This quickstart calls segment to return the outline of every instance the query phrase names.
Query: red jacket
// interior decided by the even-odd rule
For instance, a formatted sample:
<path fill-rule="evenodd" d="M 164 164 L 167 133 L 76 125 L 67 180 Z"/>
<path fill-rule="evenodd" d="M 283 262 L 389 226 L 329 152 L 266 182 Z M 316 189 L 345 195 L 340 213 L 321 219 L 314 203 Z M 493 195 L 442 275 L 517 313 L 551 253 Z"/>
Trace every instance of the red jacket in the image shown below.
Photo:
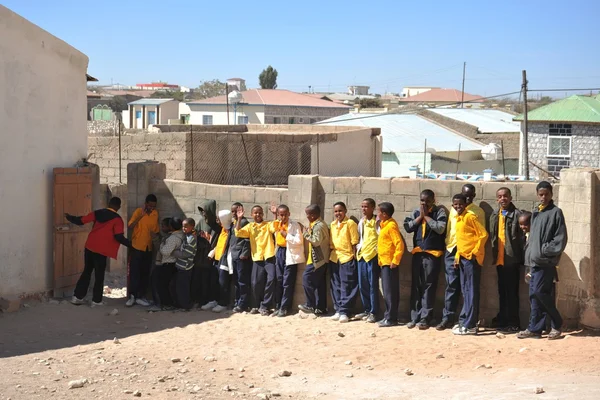
<path fill-rule="evenodd" d="M 115 259 L 117 258 L 119 247 L 122 244 L 126 246 L 130 246 L 130 242 L 124 237 L 124 224 L 122 218 L 113 209 L 101 209 L 92 212 L 85 216 L 81 217 L 67 216 L 68 221 L 77 225 L 82 225 L 93 222 L 93 226 L 85 244 L 85 248 L 93 252 Z"/>

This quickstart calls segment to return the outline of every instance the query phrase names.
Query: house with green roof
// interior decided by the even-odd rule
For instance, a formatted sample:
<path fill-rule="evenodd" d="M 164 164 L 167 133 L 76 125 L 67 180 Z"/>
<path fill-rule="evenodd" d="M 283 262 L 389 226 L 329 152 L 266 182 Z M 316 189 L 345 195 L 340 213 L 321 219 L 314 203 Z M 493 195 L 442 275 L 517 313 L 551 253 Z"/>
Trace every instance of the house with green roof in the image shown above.
<path fill-rule="evenodd" d="M 529 161 L 540 168 L 530 165 L 531 176 L 544 178 L 547 174 L 542 170 L 546 171 L 558 177 L 562 169 L 572 167 L 593 167 L 600 168 L 600 94 L 594 97 L 577 95 L 569 97 L 528 112 L 528 139 Z M 521 123 L 521 132 L 524 131 L 522 114 L 513 119 Z M 523 155 L 523 148 L 521 139 L 521 150 Z"/>

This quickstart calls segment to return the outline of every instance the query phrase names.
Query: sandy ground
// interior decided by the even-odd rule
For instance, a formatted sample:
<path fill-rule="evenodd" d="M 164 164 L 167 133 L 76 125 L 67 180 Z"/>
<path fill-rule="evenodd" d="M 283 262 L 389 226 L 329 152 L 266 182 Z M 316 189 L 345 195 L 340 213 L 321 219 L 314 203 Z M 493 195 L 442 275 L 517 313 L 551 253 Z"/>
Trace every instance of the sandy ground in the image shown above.
<path fill-rule="evenodd" d="M 147 313 L 141 307 L 124 308 L 124 299 L 111 297 L 103 308 L 77 307 L 65 302 L 37 303 L 12 314 L 0 314 L 0 399 L 130 399 L 139 391 L 142 398 L 167 399 L 279 398 L 314 399 L 600 399 L 600 337 L 585 331 L 570 332 L 564 339 L 552 342 L 545 340 L 518 340 L 512 335 L 499 340 L 493 332 L 486 332 L 476 337 L 455 337 L 449 332 L 409 330 L 403 326 L 381 329 L 361 321 L 340 324 L 326 319 L 300 318 L 297 314 L 282 319 L 248 315 L 217 314 L 200 311 Z M 86 378 L 83 388 L 69 389 L 69 381 Z M 535 394 L 536 387 L 543 387 L 545 393 Z M 284 370 L 292 373 L 287 377 L 278 376 Z M 112 297 L 123 295 L 119 290 L 113 290 Z M 116 308 L 118 315 L 110 315 Z"/>

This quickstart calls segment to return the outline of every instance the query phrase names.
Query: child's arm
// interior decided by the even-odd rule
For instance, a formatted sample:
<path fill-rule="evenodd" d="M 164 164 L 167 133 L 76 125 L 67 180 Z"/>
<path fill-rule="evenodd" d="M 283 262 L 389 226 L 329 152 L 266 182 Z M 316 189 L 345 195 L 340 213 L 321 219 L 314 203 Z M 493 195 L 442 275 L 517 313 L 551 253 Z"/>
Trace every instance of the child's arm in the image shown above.
<path fill-rule="evenodd" d="M 65 214 L 65 218 L 71 223 L 75 225 L 82 226 L 86 224 L 87 223 L 96 221 L 95 220 L 95 212 L 90 212 L 90 213 L 84 216 L 74 216 L 70 214 L 66 213 Z"/>
<path fill-rule="evenodd" d="M 142 209 L 143 208 L 137 208 L 134 212 L 128 223 L 128 227 L 131 228 L 135 227 L 139 221 L 143 218 L 144 213 Z"/>
<path fill-rule="evenodd" d="M 448 219 L 446 213 L 444 209 L 440 207 L 437 212 L 437 214 L 432 217 L 429 215 L 425 216 L 424 218 L 427 223 L 427 226 L 435 232 L 440 235 L 444 233 L 446 229 Z"/>
<path fill-rule="evenodd" d="M 285 235 L 286 241 L 286 242 L 293 245 L 297 245 L 303 243 L 303 239 L 302 234 L 300 227 L 298 223 L 291 223 L 291 221 L 288 225 L 288 231 L 286 237 Z"/>
<path fill-rule="evenodd" d="M 404 244 L 398 228 L 397 226 L 389 230 L 390 238 L 393 244 L 395 249 L 392 261 L 390 264 L 390 268 L 396 268 L 400 264 L 404 251 Z"/>
<path fill-rule="evenodd" d="M 113 226 L 113 233 L 115 240 L 121 244 L 129 248 L 131 247 L 131 241 L 124 237 L 124 225 L 123 221 L 120 217 L 115 219 L 115 223 Z"/>
<path fill-rule="evenodd" d="M 350 220 L 348 220 L 353 222 L 349 224 L 350 241 L 353 248 L 353 251 L 356 255 L 356 247 L 360 241 L 360 237 L 358 231 L 358 226 L 354 221 Z"/>
<path fill-rule="evenodd" d="M 187 259 L 194 258 L 196 253 L 197 245 L 196 239 L 192 234 L 184 239 L 183 245 L 181 249 L 176 249 L 172 252 L 172 256 L 173 256 L 179 259 Z"/>
<path fill-rule="evenodd" d="M 555 215 L 555 220 L 554 222 L 557 226 L 556 232 L 553 238 L 548 242 L 542 244 L 542 254 L 546 257 L 555 257 L 560 255 L 564 250 L 566 246 L 568 238 L 567 235 L 566 226 L 562 210 L 559 209 Z"/>
<path fill-rule="evenodd" d="M 323 227 L 318 227 L 318 229 L 314 229 L 310 228 L 309 230 L 305 231 L 303 235 L 306 240 L 310 242 L 313 246 L 320 246 L 324 240 L 324 236 L 325 236 L 322 231 Z"/>
<path fill-rule="evenodd" d="M 485 246 L 486 241 L 488 237 L 488 234 L 485 227 L 482 225 L 477 217 L 473 215 L 474 218 L 470 218 L 469 221 L 471 225 L 475 231 L 475 245 L 471 253 L 473 255 L 478 254 L 481 248 Z"/>
<path fill-rule="evenodd" d="M 405 218 L 403 226 L 407 233 L 412 233 L 417 232 L 418 229 L 422 222 L 422 218 L 420 216 L 420 211 L 416 210 L 411 214 L 413 215 L 408 216 Z"/>
<path fill-rule="evenodd" d="M 177 237 L 173 235 L 171 235 L 164 243 L 160 245 L 159 251 L 162 256 L 167 256 L 165 257 L 171 256 L 172 253 L 179 247 L 180 247 L 181 243 Z"/>

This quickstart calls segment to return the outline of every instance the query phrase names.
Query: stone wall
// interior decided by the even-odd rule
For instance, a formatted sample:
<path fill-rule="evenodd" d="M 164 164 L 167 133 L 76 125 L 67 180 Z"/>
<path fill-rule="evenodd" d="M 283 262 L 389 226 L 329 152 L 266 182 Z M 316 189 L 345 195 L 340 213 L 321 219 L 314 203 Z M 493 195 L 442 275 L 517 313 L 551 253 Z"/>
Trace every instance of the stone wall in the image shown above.
<path fill-rule="evenodd" d="M 548 145 L 549 123 L 528 123 L 528 129 L 529 133 L 528 138 L 529 156 L 529 160 L 544 169 L 558 176 L 562 168 L 589 167 L 597 168 L 600 167 L 600 125 L 582 125 L 572 124 L 572 131 L 571 158 L 553 158 L 547 156 L 548 150 Z M 542 178 L 548 175 L 537 168 L 530 166 L 530 171 L 532 176 Z"/>
<path fill-rule="evenodd" d="M 514 158 L 518 159 L 519 155 L 520 136 L 518 132 L 516 133 L 497 133 L 483 134 L 479 133 L 475 135 L 474 139 L 484 144 L 494 143 L 500 146 L 503 142 L 504 150 L 504 158 Z"/>
<path fill-rule="evenodd" d="M 290 117 L 294 118 L 294 124 L 310 124 L 338 116 L 348 114 L 351 108 L 342 107 L 340 108 L 316 107 L 304 107 L 282 106 L 277 106 L 265 105 L 265 124 L 274 124 L 274 118 L 276 117 L 280 118 L 280 124 L 290 124 Z"/>
<path fill-rule="evenodd" d="M 87 120 L 87 128 L 88 136 L 96 137 L 109 136 L 118 136 L 118 122 L 114 120 L 109 121 L 101 120 L 97 120 L 93 121 Z"/>

